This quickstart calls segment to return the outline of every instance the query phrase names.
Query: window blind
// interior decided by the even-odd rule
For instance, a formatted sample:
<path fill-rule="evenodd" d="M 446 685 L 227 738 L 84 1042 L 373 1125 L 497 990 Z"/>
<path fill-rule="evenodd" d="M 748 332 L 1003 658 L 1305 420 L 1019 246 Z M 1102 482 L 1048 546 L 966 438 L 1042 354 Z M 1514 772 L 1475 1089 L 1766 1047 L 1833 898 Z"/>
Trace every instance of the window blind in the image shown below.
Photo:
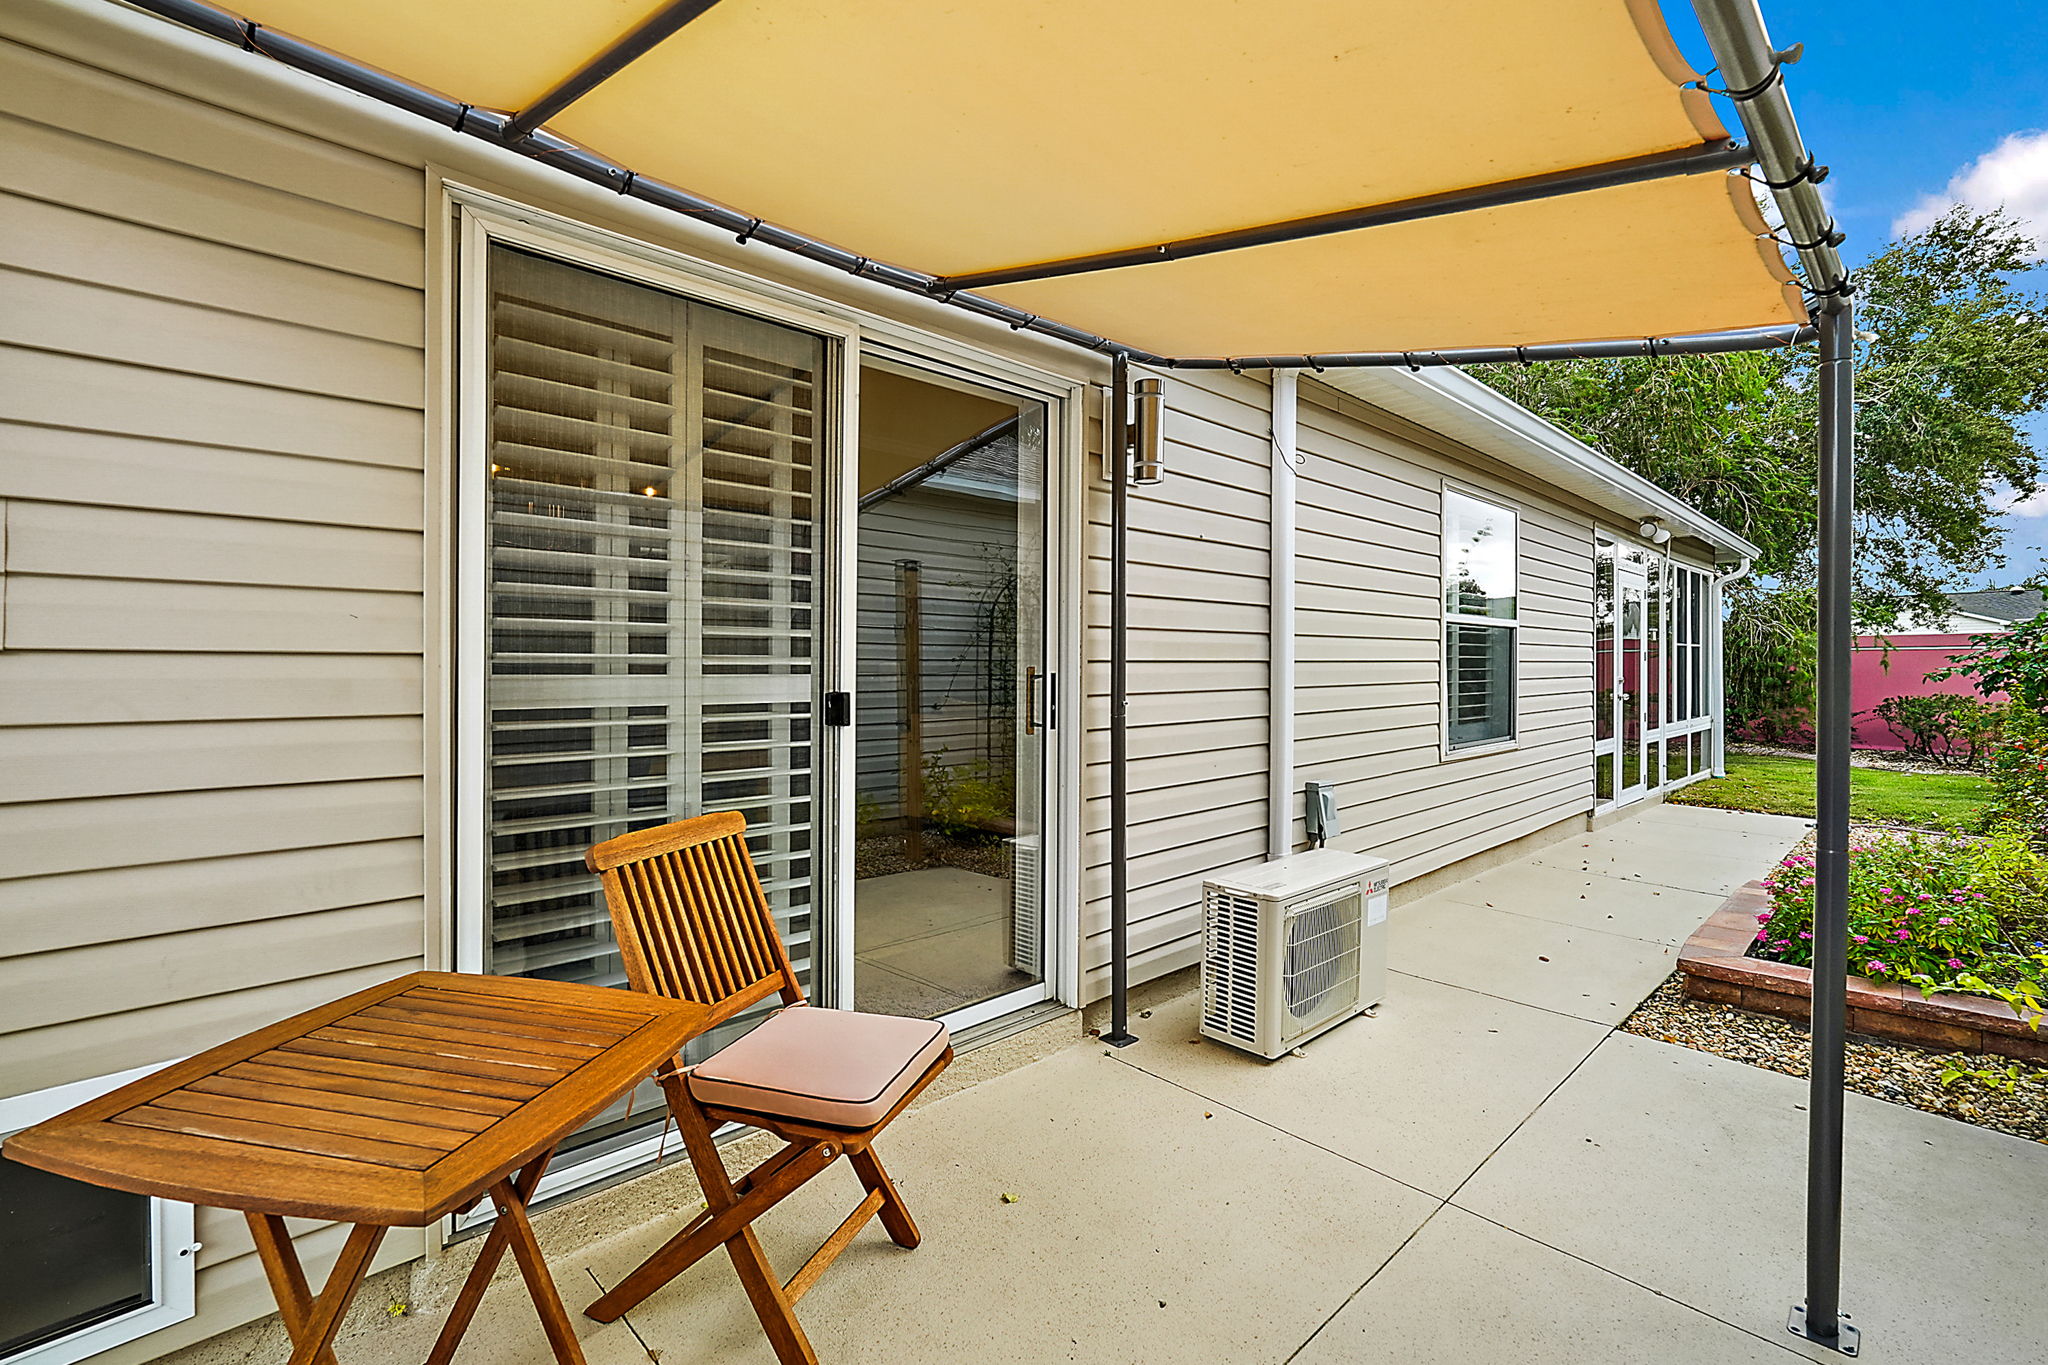
<path fill-rule="evenodd" d="M 488 854 L 485 962 L 492 971 L 618 986 L 624 979 L 601 891 L 582 863 L 586 847 L 618 834 L 713 810 L 738 809 L 749 819 L 749 844 L 800 974 L 811 974 L 815 880 L 813 736 L 824 344 L 817 337 L 592 271 L 494 245 L 491 260 L 486 712 Z"/>

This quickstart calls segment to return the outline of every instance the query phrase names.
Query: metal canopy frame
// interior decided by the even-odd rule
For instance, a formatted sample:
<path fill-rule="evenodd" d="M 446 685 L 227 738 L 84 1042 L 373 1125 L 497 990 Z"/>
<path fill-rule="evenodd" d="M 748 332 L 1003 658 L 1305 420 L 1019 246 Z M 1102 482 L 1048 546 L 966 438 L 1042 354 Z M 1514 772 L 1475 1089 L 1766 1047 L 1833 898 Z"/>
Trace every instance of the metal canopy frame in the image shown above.
<path fill-rule="evenodd" d="M 483 110 L 195 0 L 127 0 L 134 6 L 471 136 L 542 161 L 572 176 L 818 264 L 1112 358 L 1108 464 L 1112 470 L 1111 927 L 1113 1041 L 1127 1041 L 1126 764 L 1127 507 L 1130 365 L 1175 370 L 1407 367 L 1714 353 L 1775 348 L 1818 339 L 1820 345 L 1818 790 L 1815 961 L 1846 963 L 1853 483 L 1853 287 L 1836 250 L 1842 238 L 1817 193 L 1824 172 L 1807 153 L 1785 93 L 1783 72 L 1800 54 L 1772 47 L 1756 0 L 1693 0 L 1727 95 L 1735 104 L 1750 146 L 1724 142 L 1569 172 L 1012 269 L 944 277 L 868 258 L 637 173 L 544 130 L 545 121 L 713 7 L 717 0 L 672 0 L 517 114 Z M 1796 251 L 1818 325 L 1626 340 L 1418 351 L 1239 357 L 1171 357 L 1149 353 L 975 294 L 971 288 L 1184 258 L 1740 165 L 1751 150 Z M 1792 1311 L 1789 1331 L 1853 1356 L 1861 1347 L 1839 1306 L 1845 975 L 1822 969 L 1813 982 L 1806 1300 Z"/>
<path fill-rule="evenodd" d="M 1767 349 L 1811 339 L 1807 330 L 1790 326 L 1721 333 L 1523 346 L 1252 357 L 1176 357 L 1150 352 L 979 295 L 942 276 L 870 258 L 636 172 L 545 130 L 535 119 L 560 111 L 709 9 L 717 0 L 676 0 L 630 31 L 518 114 L 482 109 L 198 0 L 124 0 L 131 5 L 488 143 L 525 155 L 572 176 L 733 234 L 741 244 L 759 243 L 836 270 L 1094 352 L 1161 369 L 1225 369 L 1406 367 Z M 1206 247 L 1201 254 L 1536 199 L 1618 184 L 1726 169 L 1749 155 L 1738 143 L 1719 143 L 1567 173 L 1586 182 L 1566 185 L 1553 176 L 1532 178 L 1245 230 L 1259 239 Z M 1349 226 L 1330 226 L 1329 219 L 1357 216 Z M 1775 163 L 1758 148 L 1757 163 L 1767 169 Z"/>
<path fill-rule="evenodd" d="M 989 287 L 1164 262 L 1550 198 L 1674 177 L 1735 169 L 1755 159 L 1749 149 L 1728 139 L 1626 159 L 1592 167 L 1525 177 L 1519 179 L 1143 246 L 1095 253 L 1031 265 L 942 277 L 936 288 L 946 291 Z"/>

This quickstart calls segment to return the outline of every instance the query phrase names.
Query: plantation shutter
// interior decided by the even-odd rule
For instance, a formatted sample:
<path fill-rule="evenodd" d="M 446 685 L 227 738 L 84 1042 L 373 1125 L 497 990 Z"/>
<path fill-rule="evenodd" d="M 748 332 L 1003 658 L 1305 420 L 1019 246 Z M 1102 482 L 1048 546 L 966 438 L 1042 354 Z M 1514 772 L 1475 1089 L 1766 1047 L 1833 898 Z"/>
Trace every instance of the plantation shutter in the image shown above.
<path fill-rule="evenodd" d="M 619 834 L 714 810 L 737 809 L 748 818 L 750 846 L 799 973 L 811 976 L 814 885 L 813 720 L 823 343 L 814 336 L 496 245 L 490 260 L 491 389 L 487 599 L 488 971 L 613 985 L 624 981 L 601 890 L 581 861 L 587 846 Z"/>

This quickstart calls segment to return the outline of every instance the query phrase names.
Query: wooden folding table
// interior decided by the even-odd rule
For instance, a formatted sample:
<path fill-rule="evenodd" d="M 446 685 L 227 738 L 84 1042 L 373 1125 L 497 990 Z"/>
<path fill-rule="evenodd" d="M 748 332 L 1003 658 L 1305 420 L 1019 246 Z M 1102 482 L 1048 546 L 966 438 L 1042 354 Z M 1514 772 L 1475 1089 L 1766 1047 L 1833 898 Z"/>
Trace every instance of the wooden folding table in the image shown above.
<path fill-rule="evenodd" d="M 531 979 L 425 972 L 403 977 L 285 1020 L 160 1071 L 5 1140 L 7 1158 L 112 1189 L 244 1211 L 293 1345 L 292 1365 L 333 1365 L 332 1339 L 387 1229 L 424 1225 L 489 1197 L 499 1213 L 429 1358 L 432 1365 L 447 1365 L 506 1249 L 513 1252 L 560 1365 L 585 1364 L 528 1220 L 528 1203 L 557 1144 L 676 1054 L 702 1028 L 705 1006 L 640 993 Z M 314 1297 L 285 1228 L 285 1216 L 346 1222 L 354 1226 L 322 1291 Z"/>

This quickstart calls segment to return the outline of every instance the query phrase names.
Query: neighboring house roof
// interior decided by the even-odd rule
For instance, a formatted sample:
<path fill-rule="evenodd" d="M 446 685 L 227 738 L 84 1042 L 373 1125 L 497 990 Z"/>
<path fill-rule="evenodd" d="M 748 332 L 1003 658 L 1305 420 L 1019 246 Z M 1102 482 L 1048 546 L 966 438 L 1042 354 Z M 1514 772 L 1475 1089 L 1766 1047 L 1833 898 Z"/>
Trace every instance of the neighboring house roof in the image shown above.
<path fill-rule="evenodd" d="M 863 510 L 919 487 L 998 497 L 1019 496 L 1018 418 L 1010 417 L 944 451 L 860 498 L 859 505 Z"/>
<path fill-rule="evenodd" d="M 1762 549 L 1589 445 L 1460 370 L 1449 368 L 1422 370 L 1332 368 L 1314 376 L 1317 381 L 1488 454 L 1615 514 L 1629 527 L 1654 516 L 1677 534 L 1694 535 L 1728 558 L 1755 559 Z"/>
<path fill-rule="evenodd" d="M 1957 613 L 1997 622 L 2012 623 L 2033 618 L 2048 607 L 2048 600 L 2039 589 L 1985 589 L 1946 593 Z"/>

